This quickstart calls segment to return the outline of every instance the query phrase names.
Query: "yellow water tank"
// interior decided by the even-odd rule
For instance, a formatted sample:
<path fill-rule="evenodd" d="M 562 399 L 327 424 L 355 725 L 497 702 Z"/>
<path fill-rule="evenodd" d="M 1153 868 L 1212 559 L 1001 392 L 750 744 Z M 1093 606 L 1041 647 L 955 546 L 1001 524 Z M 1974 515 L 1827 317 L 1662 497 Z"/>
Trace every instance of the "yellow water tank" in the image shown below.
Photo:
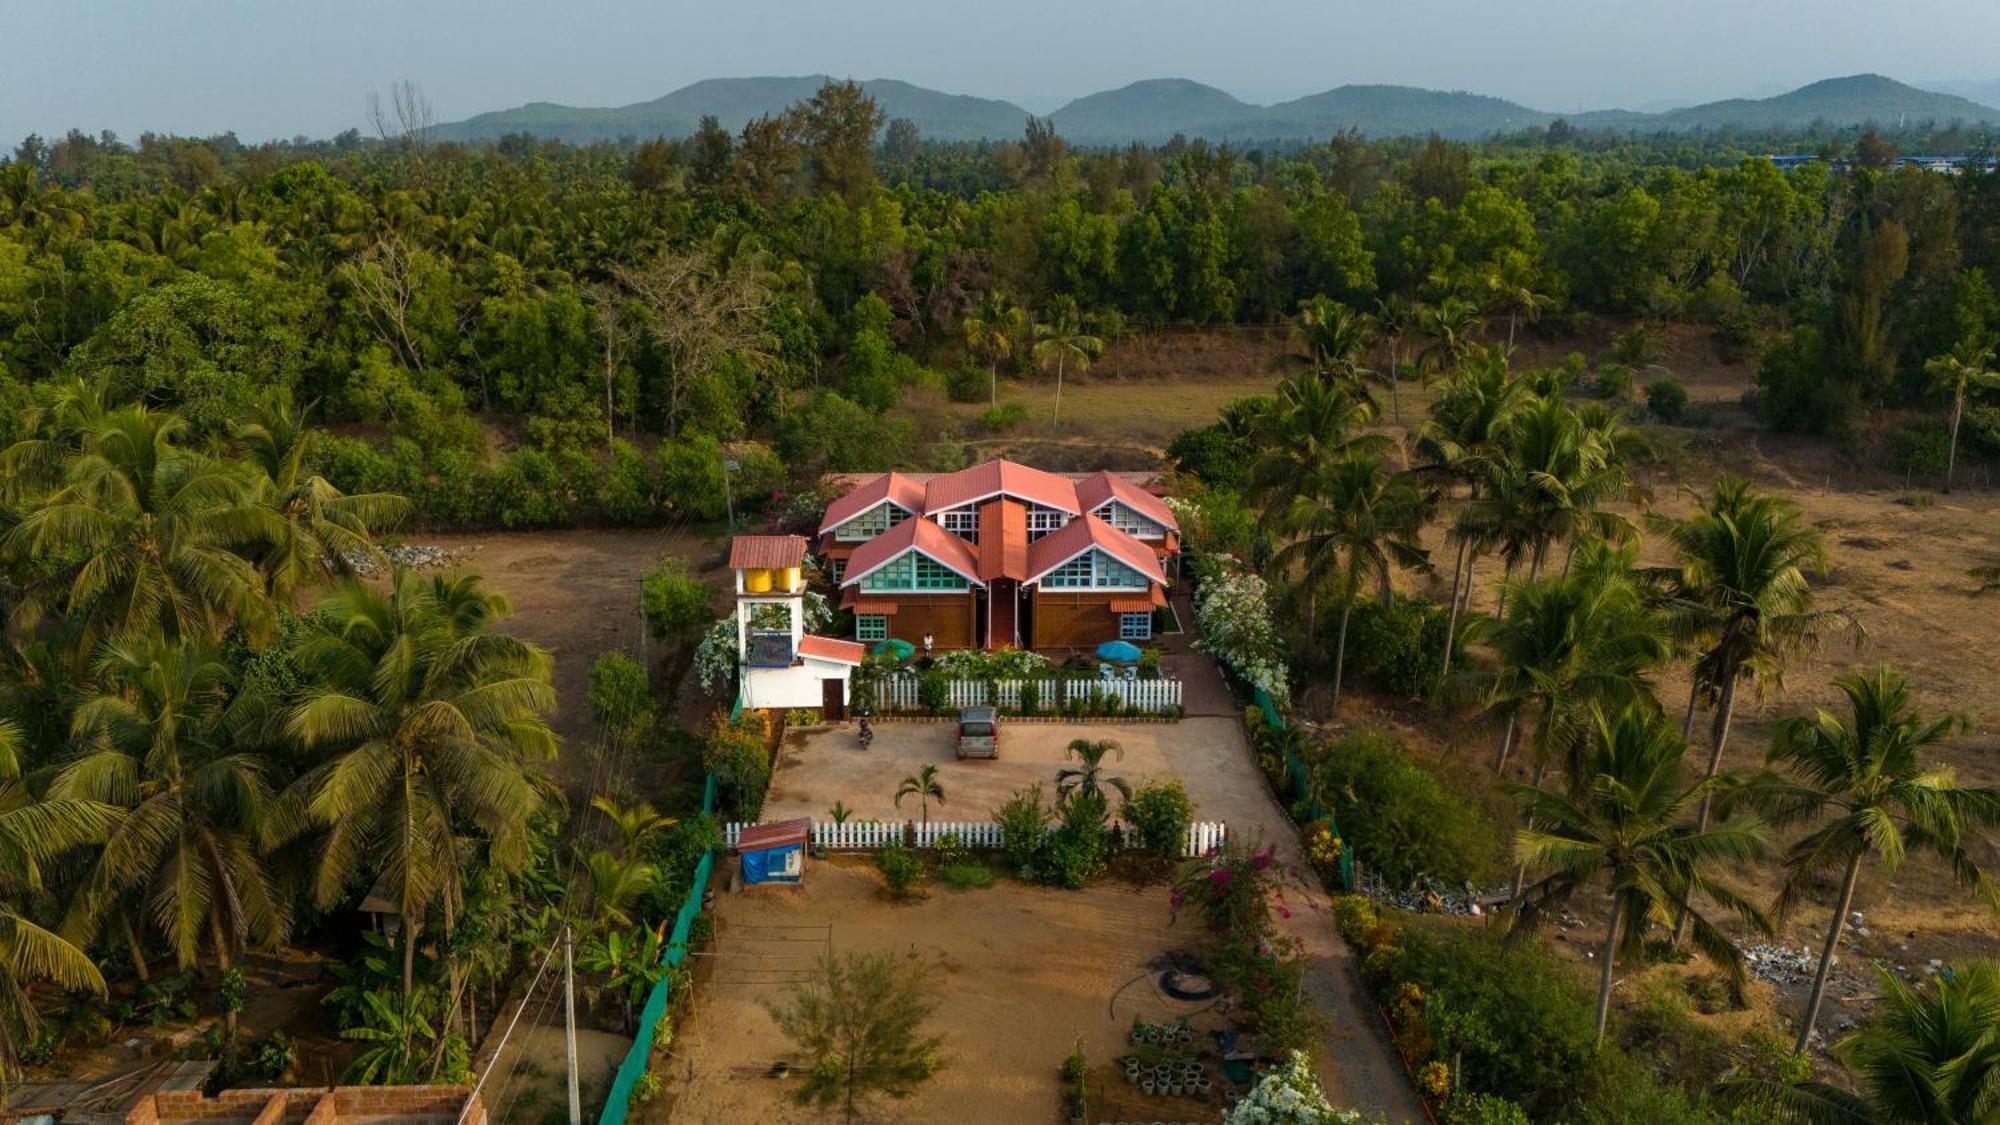
<path fill-rule="evenodd" d="M 773 586 L 772 572 L 766 568 L 747 568 L 744 573 L 744 587 L 747 593 L 762 593 L 769 592 Z"/>
<path fill-rule="evenodd" d="M 801 567 L 790 567 L 783 570 L 784 591 L 797 591 L 801 585 Z"/>

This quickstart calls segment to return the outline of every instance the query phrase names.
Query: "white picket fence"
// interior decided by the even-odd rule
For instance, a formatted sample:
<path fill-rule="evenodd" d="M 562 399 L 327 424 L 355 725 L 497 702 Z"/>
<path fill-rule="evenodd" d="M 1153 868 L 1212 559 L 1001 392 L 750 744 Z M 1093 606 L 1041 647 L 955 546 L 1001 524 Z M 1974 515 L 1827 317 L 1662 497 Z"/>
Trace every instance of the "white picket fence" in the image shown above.
<path fill-rule="evenodd" d="M 815 821 L 812 827 L 812 842 L 823 849 L 858 851 L 874 850 L 905 841 L 905 824 L 901 822 L 851 822 L 839 824 Z M 956 836 L 961 847 L 992 849 L 1002 847 L 1001 827 L 996 822 L 932 822 L 915 826 L 915 846 L 922 849 L 935 848 L 940 839 L 948 835 Z M 1183 850 L 1184 857 L 1204 856 L 1223 845 L 1228 835 L 1224 822 L 1195 822 L 1189 826 Z M 753 825 L 730 821 L 722 827 L 726 847 L 734 848 L 742 832 Z M 1136 831 L 1124 830 L 1121 835 L 1125 849 L 1135 849 L 1141 846 Z M 1052 824 L 1048 830 L 1052 835 L 1057 829 Z"/>
<path fill-rule="evenodd" d="M 1029 681 L 1017 680 L 992 681 L 961 679 L 947 680 L 947 706 L 952 709 L 969 706 L 993 705 L 1018 709 L 1024 683 L 1034 683 L 1038 714 L 1059 714 L 1065 701 L 1089 701 L 1094 690 L 1102 701 L 1117 697 L 1111 708 L 1119 711 L 1129 705 L 1144 714 L 1162 714 L 1182 707 L 1182 681 L 1174 678 L 1147 679 L 1075 678 L 1063 680 L 1050 678 Z M 918 676 L 894 675 L 875 681 L 877 710 L 887 712 L 922 710 Z"/>

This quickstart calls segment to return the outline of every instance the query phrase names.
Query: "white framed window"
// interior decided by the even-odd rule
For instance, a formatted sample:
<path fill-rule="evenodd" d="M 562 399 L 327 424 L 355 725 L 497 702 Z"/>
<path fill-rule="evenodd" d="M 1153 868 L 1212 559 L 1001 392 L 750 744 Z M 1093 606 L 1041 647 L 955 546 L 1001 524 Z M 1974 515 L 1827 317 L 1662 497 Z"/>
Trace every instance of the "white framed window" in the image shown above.
<path fill-rule="evenodd" d="M 1097 550 L 1091 550 L 1051 571 L 1040 580 L 1045 588 L 1090 589 L 1145 589 L 1149 583 L 1146 577 L 1137 571 Z"/>
<path fill-rule="evenodd" d="M 855 617 L 855 632 L 856 640 L 861 642 L 880 641 L 888 639 L 888 619 L 886 615 L 874 614 L 862 614 Z"/>
<path fill-rule="evenodd" d="M 783 854 L 781 866 L 775 874 L 783 877 L 799 877 L 802 873 L 802 848 L 795 847 Z"/>
<path fill-rule="evenodd" d="M 979 531 L 979 514 L 977 508 L 972 505 L 944 511 L 939 518 L 939 523 L 946 530 L 952 532 L 968 542 L 977 543 Z"/>
<path fill-rule="evenodd" d="M 915 551 L 907 551 L 902 555 L 872 572 L 861 580 L 861 589 L 871 591 L 898 590 L 962 590 L 967 588 L 969 582 L 960 574 Z"/>
<path fill-rule="evenodd" d="M 1029 541 L 1034 542 L 1059 529 L 1066 525 L 1070 517 L 1066 512 L 1056 509 L 1039 506 L 1031 506 L 1027 516 L 1027 525 Z"/>
<path fill-rule="evenodd" d="M 835 530 L 836 541 L 857 542 L 869 540 L 909 518 L 909 513 L 891 503 L 883 502 L 840 525 Z"/>
<path fill-rule="evenodd" d="M 1153 615 L 1149 612 L 1128 612 L 1120 614 L 1119 638 L 1126 640 L 1149 640 L 1152 636 L 1152 621 Z"/>
<path fill-rule="evenodd" d="M 1164 528 L 1157 523 L 1137 513 L 1119 502 L 1109 501 L 1097 508 L 1093 514 L 1120 531 L 1140 539 L 1158 539 L 1164 537 Z"/>
<path fill-rule="evenodd" d="M 1092 561 L 1096 552 L 1086 553 L 1059 566 L 1043 577 L 1042 586 L 1053 588 L 1089 588 L 1092 584 L 1094 570 Z"/>

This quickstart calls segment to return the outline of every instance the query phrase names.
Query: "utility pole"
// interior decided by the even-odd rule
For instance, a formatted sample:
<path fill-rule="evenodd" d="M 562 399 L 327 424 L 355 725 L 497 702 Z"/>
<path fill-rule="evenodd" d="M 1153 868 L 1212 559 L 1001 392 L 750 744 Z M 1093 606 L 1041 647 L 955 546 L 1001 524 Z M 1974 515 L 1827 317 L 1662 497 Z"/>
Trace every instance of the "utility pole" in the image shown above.
<path fill-rule="evenodd" d="M 729 533 L 734 533 L 733 497 L 729 479 L 730 474 L 740 469 L 740 464 L 736 459 L 730 458 L 722 461 L 723 475 L 723 481 Z"/>
<path fill-rule="evenodd" d="M 572 947 L 572 932 L 566 924 L 563 939 L 565 1006 L 565 1043 L 567 1070 L 568 1113 L 570 1125 L 582 1125 L 577 1050 Z"/>

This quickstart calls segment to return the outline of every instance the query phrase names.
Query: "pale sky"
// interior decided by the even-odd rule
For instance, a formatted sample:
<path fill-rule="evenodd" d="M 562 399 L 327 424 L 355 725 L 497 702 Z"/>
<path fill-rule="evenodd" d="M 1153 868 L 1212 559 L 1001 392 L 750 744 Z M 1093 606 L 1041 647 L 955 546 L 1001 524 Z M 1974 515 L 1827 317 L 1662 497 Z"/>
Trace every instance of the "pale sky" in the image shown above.
<path fill-rule="evenodd" d="M 0 0 L 0 144 L 68 129 L 204 134 L 232 128 L 247 141 L 365 127 L 365 94 L 403 77 L 418 82 L 446 121 L 535 100 L 609 106 L 651 99 L 699 78 L 822 73 L 855 78 L 892 77 L 952 92 L 1009 98 L 1042 113 L 1080 95 L 1151 77 L 1186 77 L 1218 86 L 1248 101 L 1268 103 L 1351 83 L 1382 82 L 1489 93 L 1552 112 L 1693 102 L 1790 88 L 1820 78 L 1872 71 L 1910 82 L 2000 78 L 2000 4 L 1989 0 L 1217 0 L 712 0 L 316 0 Z"/>

